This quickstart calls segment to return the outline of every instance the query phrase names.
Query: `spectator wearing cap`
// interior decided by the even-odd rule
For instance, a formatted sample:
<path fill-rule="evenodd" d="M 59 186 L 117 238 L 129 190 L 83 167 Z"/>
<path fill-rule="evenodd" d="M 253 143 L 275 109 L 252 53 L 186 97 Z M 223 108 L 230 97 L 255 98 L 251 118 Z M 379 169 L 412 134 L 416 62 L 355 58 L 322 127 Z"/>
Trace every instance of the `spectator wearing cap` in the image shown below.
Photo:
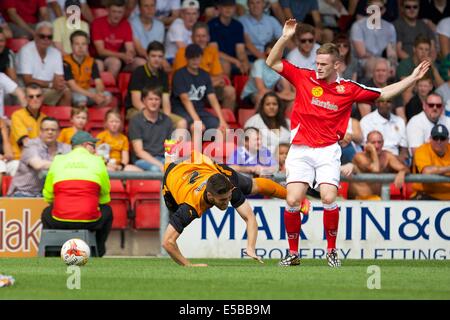
<path fill-rule="evenodd" d="M 443 102 L 442 98 L 439 94 L 432 92 L 427 97 L 423 107 L 423 111 L 411 118 L 406 127 L 407 132 L 408 146 L 409 146 L 411 155 L 413 156 L 416 149 L 421 145 L 428 142 L 432 128 L 437 124 L 441 124 L 447 127 L 447 129 L 450 128 L 450 118 L 445 116 L 443 108 Z"/>
<path fill-rule="evenodd" d="M 239 74 L 246 74 L 250 71 L 250 66 L 246 52 L 245 46 L 244 31 L 243 25 L 237 20 L 233 18 L 236 11 L 236 4 L 235 0 L 219 0 L 217 4 L 219 16 L 210 20 L 208 24 L 210 32 L 211 41 L 217 43 L 219 48 L 221 61 L 225 74 L 230 77 L 232 75 Z"/>
<path fill-rule="evenodd" d="M 43 191 L 44 198 L 50 205 L 44 209 L 41 218 L 43 229 L 85 229 L 95 231 L 99 255 L 103 256 L 106 251 L 105 243 L 111 228 L 113 219 L 111 207 L 107 205 L 110 201 L 110 181 L 106 166 L 103 160 L 100 156 L 95 155 L 95 145 L 98 140 L 92 137 L 88 132 L 78 131 L 71 139 L 73 150 L 67 154 L 55 156 L 47 175 Z"/>
<path fill-rule="evenodd" d="M 231 85 L 226 83 L 226 78 L 221 64 L 217 45 L 210 43 L 209 28 L 205 22 L 198 22 L 193 26 L 192 35 L 192 41 L 201 47 L 203 51 L 201 59 L 200 68 L 206 71 L 210 76 L 217 96 L 222 107 L 234 110 L 235 106 L 236 92 L 235 88 Z M 185 47 L 179 49 L 173 63 L 173 70 L 175 71 L 187 65 L 187 61 L 185 57 Z"/>
<path fill-rule="evenodd" d="M 449 176 L 450 174 L 450 156 L 449 133 L 447 127 L 441 124 L 438 124 L 432 128 L 430 141 L 422 145 L 416 150 L 414 157 L 414 168 L 418 174 L 433 174 Z M 415 197 L 416 200 L 450 200 L 450 183 L 436 183 L 428 184 L 414 183 L 413 188 L 418 191 Z"/>
<path fill-rule="evenodd" d="M 96 52 L 96 57 L 103 60 L 105 70 L 111 72 L 116 79 L 122 68 L 126 70 L 132 70 L 143 63 L 136 59 L 136 53 L 133 40 L 132 28 L 127 19 L 125 19 L 126 5 L 125 0 L 110 0 L 108 3 L 108 15 L 104 17 L 100 17 L 94 20 L 91 25 L 93 46 Z M 101 67 L 100 71 L 103 71 Z"/>
<path fill-rule="evenodd" d="M 98 67 L 94 58 L 89 56 L 88 48 L 89 42 L 89 35 L 80 29 L 71 34 L 70 38 L 72 50 L 72 54 L 68 54 L 64 56 L 64 67 L 65 79 L 72 91 L 72 103 L 76 106 L 90 106 L 94 105 L 101 106 L 106 106 L 110 104 L 112 100 L 111 92 L 105 91 L 105 87 L 100 75 Z M 95 83 L 95 87 L 91 87 L 91 83 Z"/>
<path fill-rule="evenodd" d="M 282 26 L 274 17 L 264 13 L 265 0 L 248 0 L 249 13 L 242 16 L 238 19 L 242 24 L 244 28 L 244 36 L 246 47 L 249 53 L 249 60 L 253 61 L 257 59 L 266 59 L 265 50 L 265 45 L 273 40 L 281 37 L 282 33 Z"/>
<path fill-rule="evenodd" d="M 9 23 L 9 26 L 13 33 L 13 38 L 27 38 L 31 39 L 35 37 L 35 28 L 37 23 L 41 21 L 49 21 L 49 14 L 46 2 L 46 0 L 29 0 L 25 1 L 9 0 L 5 0 L 3 6 L 6 21 Z"/>
<path fill-rule="evenodd" d="M 44 104 L 49 105 L 70 105 L 71 101 L 71 92 L 64 79 L 63 63 L 61 53 L 52 45 L 53 31 L 53 26 L 50 22 L 44 21 L 36 24 L 36 32 L 34 41 L 28 43 L 20 49 L 17 58 L 17 74 L 22 77 L 23 82 L 27 86 L 30 84 L 36 84 L 43 88 L 44 100 Z"/>
<path fill-rule="evenodd" d="M 70 145 L 58 142 L 57 138 L 59 134 L 59 125 L 57 119 L 50 117 L 44 117 L 40 125 L 40 132 L 38 137 L 34 139 L 30 139 L 23 151 L 18 166 L 17 172 L 13 177 L 10 187 L 8 191 L 8 196 L 19 197 L 42 197 L 42 191 L 44 184 L 44 178 L 40 173 L 44 170 L 48 170 L 54 158 L 58 154 L 65 154 L 71 151 Z"/>
<path fill-rule="evenodd" d="M 192 29 L 194 25 L 197 21 L 199 17 L 199 10 L 200 6 L 198 0 L 184 0 L 181 7 L 181 17 L 174 20 L 170 26 L 167 32 L 165 44 L 166 50 L 166 57 L 170 64 L 172 63 L 178 50 L 192 43 Z"/>
<path fill-rule="evenodd" d="M 81 11 L 81 4 L 80 0 L 66 0 L 64 4 L 65 14 L 53 21 L 53 40 L 55 47 L 61 51 L 62 55 L 71 54 L 72 52 L 72 48 L 70 38 L 71 34 L 77 30 L 81 30 L 85 32 L 89 35 L 89 25 L 84 21 L 80 19 L 77 23 L 73 23 L 70 19 L 73 11 L 67 9 L 73 6 L 78 7 Z"/>
<path fill-rule="evenodd" d="M 186 47 L 185 55 L 187 62 L 187 66 L 178 70 L 173 77 L 171 102 L 172 101 L 173 112 L 185 118 L 193 130 L 193 121 L 201 121 L 203 129 L 217 128 L 226 129 L 227 125 L 222 114 L 219 103 L 215 94 L 209 74 L 200 68 L 201 58 L 203 51 L 197 44 L 192 44 Z M 217 115 L 217 118 L 205 110 L 204 99 L 206 98 Z"/>

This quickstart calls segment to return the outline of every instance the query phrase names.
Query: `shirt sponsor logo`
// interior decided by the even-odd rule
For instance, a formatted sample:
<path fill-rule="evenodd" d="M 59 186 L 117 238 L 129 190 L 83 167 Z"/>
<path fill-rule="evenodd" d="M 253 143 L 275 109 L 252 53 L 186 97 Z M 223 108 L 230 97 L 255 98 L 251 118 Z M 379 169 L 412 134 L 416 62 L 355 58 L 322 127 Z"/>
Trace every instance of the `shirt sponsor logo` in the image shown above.
<path fill-rule="evenodd" d="M 323 88 L 319 87 L 321 86 L 317 86 L 311 89 L 313 90 L 311 92 L 314 97 L 319 97 L 323 95 Z"/>
<path fill-rule="evenodd" d="M 314 105 L 327 109 L 331 110 L 336 111 L 338 110 L 338 106 L 329 102 L 330 101 L 322 101 L 316 98 L 312 98 L 311 103 L 313 105 Z"/>
<path fill-rule="evenodd" d="M 340 85 L 336 86 L 336 91 L 339 93 L 344 93 L 345 91 L 345 87 L 343 85 Z"/>

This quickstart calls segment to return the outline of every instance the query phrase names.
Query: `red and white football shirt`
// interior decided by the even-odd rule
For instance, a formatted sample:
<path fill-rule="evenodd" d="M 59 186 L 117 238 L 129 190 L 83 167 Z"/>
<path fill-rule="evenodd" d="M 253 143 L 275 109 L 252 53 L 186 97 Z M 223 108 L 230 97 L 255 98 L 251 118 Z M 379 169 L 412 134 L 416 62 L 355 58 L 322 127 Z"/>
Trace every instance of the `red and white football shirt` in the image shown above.
<path fill-rule="evenodd" d="M 296 95 L 291 116 L 291 144 L 306 145 L 312 147 L 324 147 L 335 143 L 344 137 L 350 117 L 353 102 L 370 102 L 376 99 L 380 96 L 381 92 L 380 88 L 373 88 L 362 85 L 352 81 L 339 78 L 335 82 L 328 84 L 325 80 L 317 79 L 316 71 L 312 70 L 299 68 L 286 61 L 282 59 L 283 69 L 280 74 L 290 82 L 296 89 Z"/>

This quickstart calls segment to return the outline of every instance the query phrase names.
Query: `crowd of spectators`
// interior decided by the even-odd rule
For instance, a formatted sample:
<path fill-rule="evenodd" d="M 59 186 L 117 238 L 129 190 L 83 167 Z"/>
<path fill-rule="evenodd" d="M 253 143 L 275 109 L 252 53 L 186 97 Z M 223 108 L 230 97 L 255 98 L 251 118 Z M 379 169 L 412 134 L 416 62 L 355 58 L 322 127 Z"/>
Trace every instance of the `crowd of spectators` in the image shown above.
<path fill-rule="evenodd" d="M 448 166 L 448 131 L 450 127 L 450 0 L 229 0 L 209 1 L 185 0 L 3 0 L 0 5 L 0 175 L 14 175 L 8 194 L 14 196 L 41 196 L 43 182 L 36 173 L 46 168 L 56 153 L 67 153 L 73 134 L 90 129 L 89 108 L 107 108 L 104 131 L 98 133 L 97 153 L 104 157 L 108 170 L 163 171 L 164 140 L 170 137 L 175 129 L 193 130 L 195 121 L 200 121 L 202 130 L 218 129 L 224 132 L 230 128 L 229 111 L 237 117 L 244 106 L 254 110 L 254 115 L 240 121 L 245 133 L 237 148 L 227 156 L 230 165 L 247 174 L 258 175 L 276 171 L 284 172 L 284 162 L 290 143 L 290 109 L 296 90 L 282 77 L 266 66 L 265 60 L 288 18 L 294 18 L 299 22 L 295 36 L 284 57 L 297 67 L 315 69 L 316 50 L 325 42 L 333 42 L 340 51 L 339 74 L 341 78 L 356 81 L 367 86 L 381 88 L 407 76 L 422 61 L 427 59 L 433 62 L 429 73 L 403 93 L 390 101 L 355 104 L 345 137 L 340 141 L 343 164 L 353 163 L 355 172 L 399 172 L 394 185 L 402 187 L 404 174 L 409 172 L 447 174 L 448 170 L 429 169 L 438 166 Z M 42 106 L 72 106 L 71 123 L 64 128 L 42 112 Z M 380 193 L 378 186 L 360 184 L 351 185 L 350 197 L 369 198 Z M 124 73 L 129 75 L 128 87 L 118 94 L 108 88 L 104 74 L 116 80 Z M 426 198 L 450 199 L 450 193 L 436 194 L 423 187 L 417 189 L 419 195 L 428 190 Z M 5 106 L 23 106 L 8 118 L 5 113 Z M 423 155 L 425 149 L 434 158 L 444 161 L 428 164 Z M 242 87 L 236 86 L 236 79 L 245 80 Z M 20 47 L 12 46 L 18 40 L 22 41 Z"/>

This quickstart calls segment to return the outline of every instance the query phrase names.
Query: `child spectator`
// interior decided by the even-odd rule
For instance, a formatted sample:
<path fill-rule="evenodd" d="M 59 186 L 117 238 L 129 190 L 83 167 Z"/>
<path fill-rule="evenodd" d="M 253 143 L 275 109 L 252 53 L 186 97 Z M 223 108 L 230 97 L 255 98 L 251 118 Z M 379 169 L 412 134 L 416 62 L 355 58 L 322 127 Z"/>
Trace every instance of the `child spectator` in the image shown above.
<path fill-rule="evenodd" d="M 106 154 L 102 154 L 107 164 L 108 171 L 132 170 L 128 167 L 138 168 L 129 165 L 129 140 L 125 135 L 121 133 L 122 123 L 121 117 L 118 111 L 111 109 L 105 114 L 105 130 L 99 133 L 96 138 L 100 140 L 97 143 L 97 151 L 102 148 L 102 145 L 106 146 L 105 150 L 110 151 Z"/>
<path fill-rule="evenodd" d="M 288 152 L 290 148 L 290 144 L 286 143 L 280 143 L 278 149 L 278 164 L 279 162 L 278 172 L 282 173 L 286 173 L 286 169 L 285 164 Z"/>
<path fill-rule="evenodd" d="M 84 131 L 88 120 L 88 111 L 87 107 L 84 106 L 80 107 L 73 107 L 71 111 L 71 120 L 72 126 L 67 128 L 62 129 L 58 138 L 57 141 L 71 145 L 71 141 L 72 137 L 76 132 L 80 131 Z"/>

